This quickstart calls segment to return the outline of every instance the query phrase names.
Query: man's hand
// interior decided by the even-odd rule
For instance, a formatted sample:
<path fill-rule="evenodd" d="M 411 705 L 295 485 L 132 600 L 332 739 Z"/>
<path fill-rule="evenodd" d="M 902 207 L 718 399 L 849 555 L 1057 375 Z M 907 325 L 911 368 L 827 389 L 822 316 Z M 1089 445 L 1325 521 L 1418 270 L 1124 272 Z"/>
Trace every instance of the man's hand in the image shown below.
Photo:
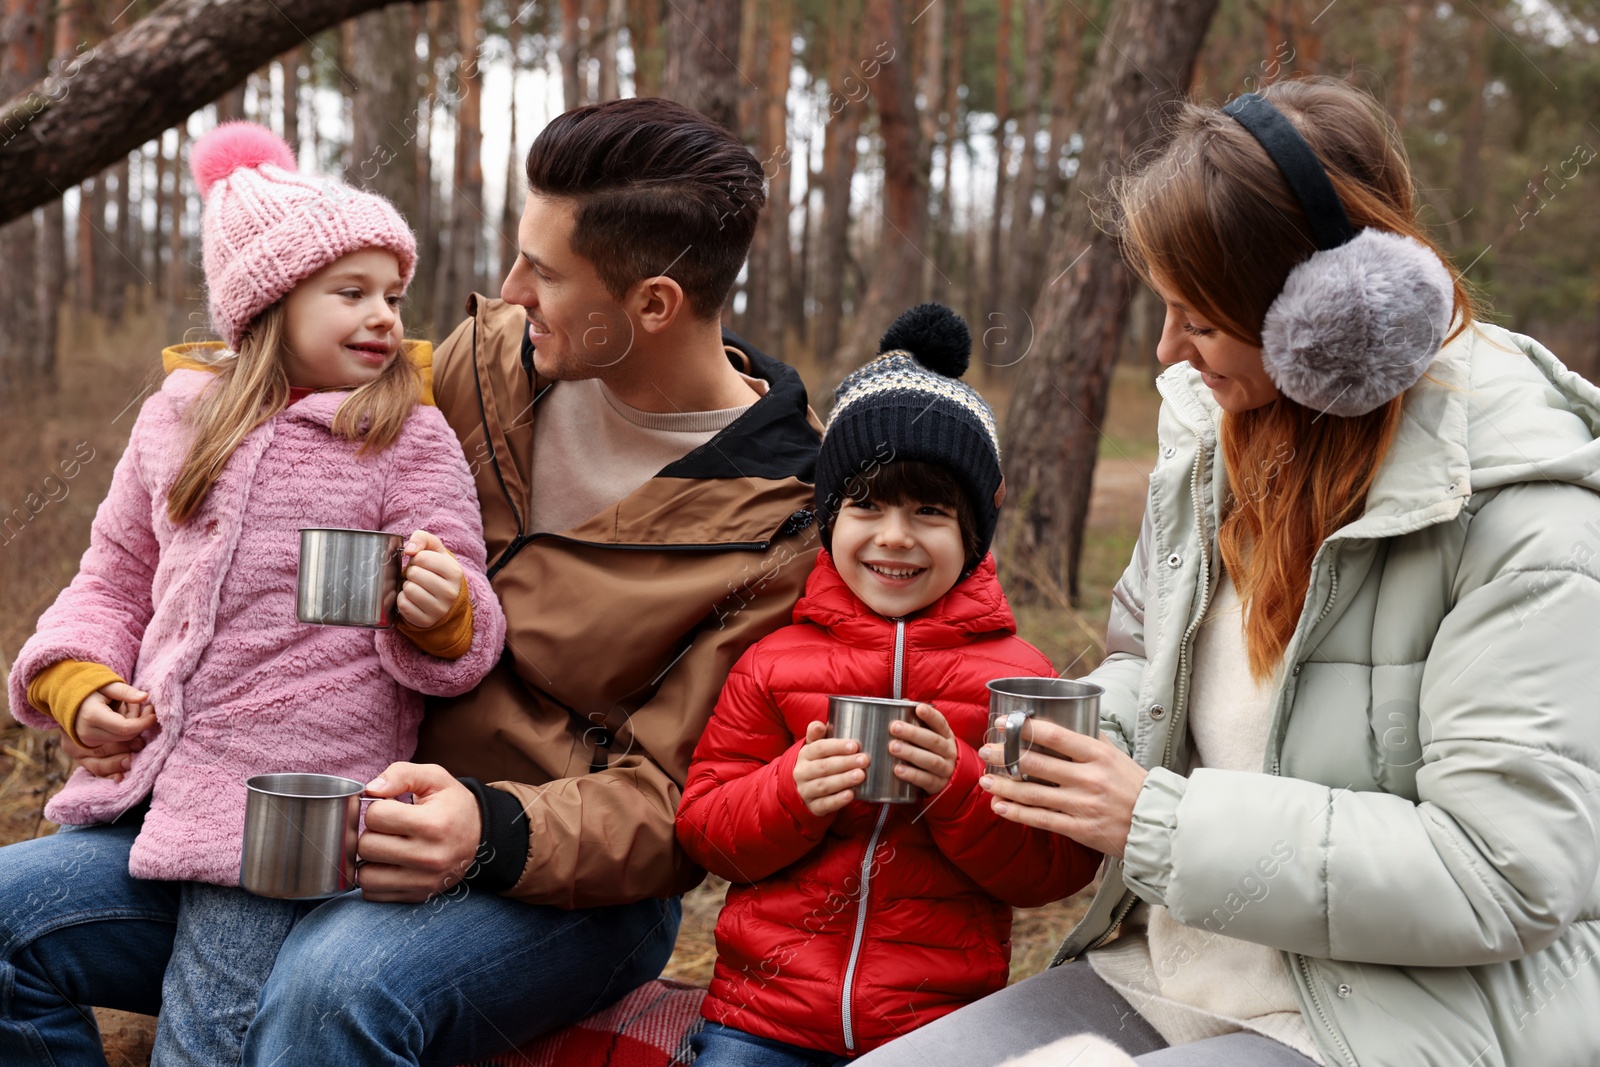
<path fill-rule="evenodd" d="M 365 900 L 418 903 L 452 887 L 464 878 L 474 861 L 482 832 L 482 819 L 476 797 L 441 766 L 396 762 L 366 786 L 366 795 L 391 799 L 409 791 L 415 798 L 411 805 L 390 799 L 376 799 L 366 811 L 366 828 L 358 843 L 358 857 L 364 861 L 357 878 Z"/>
<path fill-rule="evenodd" d="M 464 571 L 438 537 L 428 531 L 419 529 L 413 532 L 405 544 L 404 552 L 411 557 L 403 572 L 403 581 L 397 604 L 400 616 L 409 624 L 419 629 L 432 627 L 442 620 L 458 599 Z"/>
<path fill-rule="evenodd" d="M 156 717 L 147 694 L 123 682 L 112 682 L 93 693 L 80 704 L 73 724 L 81 744 L 64 735 L 62 739 L 62 751 L 93 775 L 121 782 L 123 772 L 131 768 L 132 754 L 144 747 L 143 733 L 155 725 Z"/>

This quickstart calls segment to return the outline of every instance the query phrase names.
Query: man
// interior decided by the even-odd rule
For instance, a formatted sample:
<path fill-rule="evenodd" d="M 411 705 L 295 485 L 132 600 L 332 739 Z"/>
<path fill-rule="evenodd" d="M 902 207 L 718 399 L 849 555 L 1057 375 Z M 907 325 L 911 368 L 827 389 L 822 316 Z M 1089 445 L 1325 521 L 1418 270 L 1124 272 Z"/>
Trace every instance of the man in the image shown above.
<path fill-rule="evenodd" d="M 671 952 L 680 914 L 676 898 L 704 876 L 676 847 L 673 817 L 691 754 L 730 667 L 749 644 L 787 621 L 817 552 L 808 506 L 819 431 L 796 372 L 720 330 L 719 314 L 747 252 L 764 199 L 760 165 L 735 137 L 692 110 L 660 99 L 632 99 L 576 109 L 551 122 L 528 153 L 529 192 L 501 301 L 472 296 L 465 320 L 435 353 L 432 390 L 475 470 L 493 584 L 508 616 L 506 650 L 497 668 L 470 694 L 430 704 L 416 762 L 395 764 L 368 787 L 380 799 L 369 806 L 359 847 L 361 891 L 315 908 L 286 941 L 245 1044 L 246 1065 L 456 1063 L 487 1057 L 607 1005 L 658 974 Z"/>

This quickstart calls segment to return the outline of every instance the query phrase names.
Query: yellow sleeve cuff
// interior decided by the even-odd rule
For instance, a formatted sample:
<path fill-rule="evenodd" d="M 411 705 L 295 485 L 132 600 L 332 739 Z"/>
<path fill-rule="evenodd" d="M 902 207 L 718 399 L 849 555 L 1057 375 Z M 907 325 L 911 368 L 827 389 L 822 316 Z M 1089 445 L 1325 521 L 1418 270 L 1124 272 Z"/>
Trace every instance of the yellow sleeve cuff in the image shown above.
<path fill-rule="evenodd" d="M 457 659 L 470 649 L 473 636 L 473 611 L 467 583 L 463 576 L 456 600 L 444 617 L 431 627 L 420 629 L 412 626 L 402 619 L 397 621 L 396 628 L 424 653 L 443 659 Z"/>
<path fill-rule="evenodd" d="M 75 731 L 76 714 L 85 699 L 104 686 L 114 682 L 126 682 L 119 674 L 104 665 L 88 661 L 62 660 L 51 665 L 38 673 L 28 687 L 27 698 L 33 706 L 44 710 L 59 723 L 65 733 L 76 743 L 82 744 Z"/>

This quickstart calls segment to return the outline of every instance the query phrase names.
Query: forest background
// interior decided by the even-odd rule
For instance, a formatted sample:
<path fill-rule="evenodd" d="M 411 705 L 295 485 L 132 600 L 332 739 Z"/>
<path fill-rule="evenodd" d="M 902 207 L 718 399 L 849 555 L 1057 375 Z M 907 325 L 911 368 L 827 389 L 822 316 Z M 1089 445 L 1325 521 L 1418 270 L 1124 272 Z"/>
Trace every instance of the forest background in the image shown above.
<path fill-rule="evenodd" d="M 162 345 L 208 337 L 201 280 L 198 199 L 186 163 L 190 144 L 221 120 L 249 117 L 282 132 L 308 168 L 387 195 L 419 233 L 419 267 L 405 311 L 407 335 L 439 341 L 459 319 L 467 292 L 499 293 L 525 191 L 521 159 L 542 125 L 569 106 L 632 95 L 667 95 L 698 106 L 736 131 L 763 163 L 770 201 L 724 320 L 753 343 L 801 368 L 819 412 L 838 378 L 870 357 L 895 312 L 926 298 L 951 305 L 971 323 L 976 348 L 970 377 L 1001 415 L 1012 498 L 996 550 L 1024 632 L 1071 676 L 1098 663 L 1110 588 L 1131 551 L 1154 453 L 1154 353 L 1161 308 L 1120 266 L 1096 219 L 1105 181 L 1156 137 L 1161 106 L 1185 92 L 1217 102 L 1276 80 L 1314 72 L 1346 78 L 1380 98 L 1401 130 L 1414 167 L 1423 217 L 1496 321 L 1538 337 L 1579 374 L 1600 374 L 1600 3 L 1577 0 L 742 0 L 324 0 L 0 0 L 0 511 L 0 673 L 73 573 L 140 402 L 159 384 Z M 40 811 L 66 769 L 50 738 L 13 726 L 0 708 L 0 843 L 51 832 Z M 1073 901 L 1018 918 L 1015 977 L 1037 971 L 1078 907 Z M 718 888 L 693 896 L 672 974 L 706 976 Z M 117 1055 L 137 1060 L 136 1036 Z"/>

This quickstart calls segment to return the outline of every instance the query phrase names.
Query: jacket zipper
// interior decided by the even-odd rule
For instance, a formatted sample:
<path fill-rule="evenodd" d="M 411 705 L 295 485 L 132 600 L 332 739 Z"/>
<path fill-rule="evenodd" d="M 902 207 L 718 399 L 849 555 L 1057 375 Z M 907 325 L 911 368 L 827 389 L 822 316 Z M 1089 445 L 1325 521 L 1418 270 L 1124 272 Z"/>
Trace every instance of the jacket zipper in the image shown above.
<path fill-rule="evenodd" d="M 1357 1063 L 1348 1047 L 1340 1035 L 1334 1029 L 1317 992 L 1309 965 L 1305 957 L 1297 953 L 1291 953 L 1297 963 L 1305 981 L 1309 998 L 1323 1025 L 1324 1031 L 1332 1037 L 1345 1062 L 1351 1067 L 1357 1067 Z"/>
<path fill-rule="evenodd" d="M 1199 580 L 1201 595 L 1199 606 L 1181 641 L 1177 677 L 1178 690 L 1175 694 L 1173 714 L 1163 748 L 1161 767 L 1169 767 L 1173 738 L 1178 735 L 1186 717 L 1189 683 L 1188 666 L 1194 639 L 1208 609 L 1211 592 L 1209 558 L 1201 498 L 1201 474 L 1205 457 L 1205 448 L 1202 440 L 1199 447 L 1191 479 L 1191 494 L 1195 516 L 1200 558 Z"/>
<path fill-rule="evenodd" d="M 841 1012 L 844 1043 L 847 1051 L 853 1052 L 855 1048 L 853 1028 L 853 986 L 866 924 L 872 865 L 877 845 L 889 816 L 891 805 L 885 803 L 880 806 L 880 812 L 863 857 L 860 870 L 860 888 L 855 930 L 844 979 L 841 1000 Z M 902 699 L 904 664 L 904 619 L 897 619 L 895 623 L 892 693 L 894 699 Z"/>

